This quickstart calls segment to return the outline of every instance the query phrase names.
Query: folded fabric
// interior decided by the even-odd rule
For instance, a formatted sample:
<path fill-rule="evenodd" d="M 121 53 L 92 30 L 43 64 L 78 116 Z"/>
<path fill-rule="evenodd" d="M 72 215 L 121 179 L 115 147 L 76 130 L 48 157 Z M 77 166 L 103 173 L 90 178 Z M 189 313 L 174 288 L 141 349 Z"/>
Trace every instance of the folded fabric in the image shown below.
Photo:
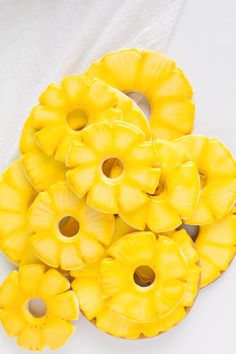
<path fill-rule="evenodd" d="M 24 0 L 12 0 L 0 3 L 0 41 L 1 45 L 0 68 L 0 168 L 1 172 L 16 156 L 20 131 L 26 118 L 41 92 L 51 81 L 58 81 L 64 76 L 81 72 L 87 69 L 90 63 L 106 52 L 126 47 L 143 47 L 158 50 L 164 50 L 167 44 L 184 0 L 127 0 L 79 0 L 56 0 L 46 1 L 34 0 L 30 1 Z"/>

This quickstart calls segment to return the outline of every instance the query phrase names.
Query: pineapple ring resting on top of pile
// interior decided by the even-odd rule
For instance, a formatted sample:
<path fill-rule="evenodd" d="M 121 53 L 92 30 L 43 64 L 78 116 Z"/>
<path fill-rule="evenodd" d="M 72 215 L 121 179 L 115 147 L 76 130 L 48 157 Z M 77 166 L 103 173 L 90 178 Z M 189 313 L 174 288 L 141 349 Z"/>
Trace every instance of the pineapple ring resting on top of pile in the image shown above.
<path fill-rule="evenodd" d="M 68 183 L 75 193 L 80 197 L 87 195 L 87 201 L 88 205 L 98 210 L 113 214 L 117 214 L 121 211 L 126 212 L 130 212 L 145 204 L 148 199 L 148 193 L 154 193 L 157 187 L 159 181 L 160 171 L 158 158 L 152 141 L 147 141 L 144 133 L 132 125 L 121 121 L 109 122 L 105 122 L 95 123 L 82 131 L 81 134 L 83 142 L 79 143 L 74 143 L 69 150 L 66 162 L 68 167 L 74 167 L 67 172 Z M 115 163 L 117 170 L 114 175 L 110 175 L 110 168 Z"/>
<path fill-rule="evenodd" d="M 71 272 L 76 278 L 71 285 L 78 297 L 80 307 L 87 319 L 94 320 L 98 328 L 117 337 L 136 339 L 142 336 L 152 337 L 170 329 L 184 318 L 192 305 L 199 289 L 200 271 L 198 264 L 198 255 L 191 240 L 185 231 L 181 230 L 174 233 L 170 238 L 163 236 L 156 236 L 151 232 L 137 232 L 126 235 L 115 242 L 108 250 L 108 254 L 97 264 L 90 265 L 76 272 Z"/>
<path fill-rule="evenodd" d="M 37 262 L 35 257 L 33 256 L 28 239 L 32 233 L 27 223 L 28 214 L 29 208 L 37 194 L 27 179 L 22 168 L 20 160 L 17 160 L 11 164 L 3 174 L 0 181 L 0 248 L 7 258 L 14 263 L 19 264 L 32 263 Z"/>
<path fill-rule="evenodd" d="M 70 321 L 78 319 L 79 313 L 78 301 L 76 295 L 70 290 L 70 282 L 61 274 L 57 270 L 53 269 L 46 270 L 45 266 L 38 264 L 34 265 L 27 265 L 23 266 L 17 271 L 11 272 L 0 287 L 0 319 L 5 330 L 10 337 L 18 337 L 18 345 L 26 349 L 34 351 L 42 351 L 46 345 L 54 350 L 64 345 L 74 331 L 74 326 Z M 36 305 L 34 301 L 41 304 L 40 308 Z"/>
<path fill-rule="evenodd" d="M 40 104 L 34 107 L 28 119 L 28 124 L 35 129 L 34 138 L 38 145 L 44 153 L 50 156 L 54 155 L 55 159 L 59 161 L 64 161 L 69 147 L 73 141 L 81 141 L 81 131 L 93 123 L 102 120 L 121 120 L 135 125 L 145 133 L 147 140 L 151 135 L 148 123 L 138 107 L 126 96 L 110 87 L 105 83 L 96 79 L 90 79 L 83 75 L 76 75 L 65 78 L 60 85 L 54 84 L 49 85 L 39 98 Z"/>
<path fill-rule="evenodd" d="M 34 134 L 37 130 L 31 126 L 29 121 L 27 121 L 22 131 L 20 142 L 20 151 L 22 154 L 21 158 L 22 166 L 30 182 L 34 188 L 38 191 L 43 191 L 50 187 L 50 185 L 66 180 L 65 174 L 67 170 L 64 163 L 55 160 L 54 156 L 48 156 L 40 149 L 36 143 L 34 138 Z"/>
<path fill-rule="evenodd" d="M 106 82 L 115 88 L 128 95 L 131 93 L 140 93 L 144 95 L 148 101 L 151 109 L 150 124 L 153 138 L 161 138 L 171 140 L 187 134 L 191 133 L 193 126 L 195 107 L 192 101 L 193 92 L 190 84 L 180 68 L 176 66 L 175 62 L 159 52 L 138 49 L 134 49 L 123 50 L 105 55 L 98 61 L 92 64 L 85 74 L 91 78 L 98 78 Z"/>
<path fill-rule="evenodd" d="M 154 142 L 158 155 L 160 163 L 161 172 L 159 184 L 154 194 L 149 196 L 148 202 L 136 211 L 129 213 L 119 213 L 125 222 L 137 229 L 142 230 L 149 229 L 154 232 L 161 232 L 174 229 L 181 225 L 183 220 L 188 219 L 193 213 L 196 208 L 198 202 L 200 189 L 200 183 L 197 169 L 195 163 L 187 159 L 185 153 L 174 143 L 158 139 Z"/>
<path fill-rule="evenodd" d="M 189 219 L 187 219 L 186 224 L 199 225 L 208 224 L 227 215 L 232 208 L 236 199 L 236 163 L 231 153 L 221 142 L 214 138 L 209 138 L 199 135 L 188 136 L 177 139 L 175 143 L 184 150 L 189 160 L 193 161 L 197 166 L 201 183 L 201 191 L 199 201 L 196 210 Z"/>
<path fill-rule="evenodd" d="M 66 182 L 61 182 L 50 187 L 47 191 L 39 193 L 32 205 L 29 214 L 29 224 L 33 233 L 30 239 L 31 245 L 34 253 L 41 261 L 50 266 L 55 268 L 59 267 L 64 270 L 78 269 L 84 266 L 84 262 L 94 262 L 103 255 L 105 246 L 109 245 L 114 233 L 114 216 L 100 212 L 89 207 L 86 203 L 86 199 L 76 197 Z"/>

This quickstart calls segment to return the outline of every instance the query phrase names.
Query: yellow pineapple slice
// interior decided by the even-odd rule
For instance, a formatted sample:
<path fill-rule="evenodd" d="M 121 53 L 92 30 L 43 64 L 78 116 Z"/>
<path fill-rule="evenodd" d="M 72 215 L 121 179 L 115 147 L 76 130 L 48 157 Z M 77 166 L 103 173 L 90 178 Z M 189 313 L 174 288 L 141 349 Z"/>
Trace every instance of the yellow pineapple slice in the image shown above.
<path fill-rule="evenodd" d="M 37 145 L 35 141 L 34 134 L 37 130 L 30 125 L 31 118 L 29 118 L 24 127 L 22 133 L 20 143 L 20 151 L 22 154 L 21 161 L 25 172 L 30 182 L 34 188 L 38 191 L 44 191 L 52 184 L 65 180 L 65 174 L 67 169 L 63 163 L 55 160 L 54 157 L 46 155 Z"/>
<path fill-rule="evenodd" d="M 158 158 L 154 146 L 151 141 L 146 141 L 146 137 L 142 131 L 127 123 L 118 121 L 112 122 L 105 121 L 93 124 L 81 132 L 83 142 L 72 144 L 67 157 L 67 166 L 73 168 L 67 172 L 68 183 L 75 193 L 80 197 L 87 195 L 87 201 L 88 205 L 98 210 L 109 213 L 116 214 L 120 212 L 130 212 L 136 210 L 147 202 L 148 198 L 148 193 L 154 193 L 158 184 L 160 172 Z M 109 165 L 118 162 L 119 168 L 119 175 L 114 177 L 109 174 Z"/>
<path fill-rule="evenodd" d="M 236 215 L 232 213 L 223 218 L 219 220 L 215 221 L 208 225 L 202 225 L 199 227 L 199 231 L 198 235 L 196 239 L 196 246 L 199 253 L 202 271 L 201 280 L 201 287 L 205 286 L 217 279 L 222 273 L 226 271 L 230 264 L 235 254 L 236 238 Z"/>
<path fill-rule="evenodd" d="M 30 262 L 37 262 L 36 258 L 32 253 L 30 245 L 28 241 L 29 237 L 32 233 L 27 221 L 29 208 L 37 194 L 27 179 L 22 168 L 20 160 L 15 160 L 3 174 L 0 181 L 0 249 L 11 262 L 18 264 L 24 264 Z"/>
<path fill-rule="evenodd" d="M 201 270 L 201 282 L 200 287 L 203 288 L 221 276 L 221 274 L 227 270 L 235 255 L 236 237 L 236 220 L 235 209 L 233 208 L 229 214 L 222 219 L 216 220 L 206 225 L 194 225 L 182 224 L 179 229 L 181 230 L 185 229 L 191 237 L 194 242 L 200 258 Z M 170 231 L 170 232 L 164 234 L 172 238 L 176 232 Z"/>
<path fill-rule="evenodd" d="M 54 155 L 55 159 L 64 162 L 68 149 L 72 142 L 81 140 L 81 131 L 86 127 L 97 121 L 106 120 L 123 120 L 133 124 L 144 131 L 148 140 L 151 135 L 148 123 L 138 107 L 126 96 L 111 88 L 105 83 L 96 79 L 90 80 L 84 75 L 76 75 L 65 78 L 60 85 L 54 84 L 49 85 L 39 98 L 40 104 L 34 107 L 32 111 L 28 122 L 31 128 L 35 129 L 32 133 L 36 142 L 42 151 L 49 156 Z"/>
<path fill-rule="evenodd" d="M 187 136 L 176 140 L 176 144 L 184 150 L 189 160 L 193 161 L 197 166 L 201 183 L 201 192 L 199 201 L 195 212 L 187 219 L 186 224 L 199 225 L 208 224 L 227 215 L 232 208 L 236 198 L 236 163 L 228 149 L 219 141 L 213 138 L 210 139 L 204 136 L 192 135 L 194 136 Z"/>
<path fill-rule="evenodd" d="M 89 320 L 93 320 L 98 328 L 114 336 L 130 339 L 136 339 L 142 336 L 151 337 L 170 329 L 184 318 L 192 305 L 198 292 L 200 277 L 200 268 L 198 264 L 198 255 L 191 239 L 184 230 L 172 232 L 171 238 L 159 235 L 155 235 L 151 232 L 135 232 L 121 237 L 112 245 L 103 259 L 95 264 L 90 265 L 76 272 L 72 287 L 78 297 L 81 310 Z"/>
<path fill-rule="evenodd" d="M 29 215 L 29 224 L 33 232 L 30 241 L 34 252 L 41 261 L 50 266 L 55 268 L 59 267 L 64 270 L 78 269 L 84 266 L 84 262 L 94 262 L 103 255 L 105 246 L 109 244 L 113 236 L 114 228 L 114 216 L 99 212 L 89 207 L 86 203 L 86 199 L 76 197 L 65 181 L 51 186 L 46 192 L 40 192 L 31 207 Z"/>
<path fill-rule="evenodd" d="M 74 327 L 71 321 L 78 319 L 79 314 L 79 310 L 77 298 L 73 291 L 70 290 L 70 282 L 61 274 L 57 270 L 53 269 L 46 270 L 45 266 L 38 264 L 34 265 L 27 265 L 23 266 L 17 271 L 11 272 L 0 287 L 0 320 L 7 334 L 12 337 L 18 337 L 18 345 L 25 349 L 36 351 L 42 351 L 46 345 L 54 350 L 64 345 L 74 331 Z"/>
<path fill-rule="evenodd" d="M 125 221 L 136 229 L 143 230 L 147 227 L 154 232 L 161 232 L 174 229 L 191 216 L 196 208 L 198 202 L 200 190 L 200 184 L 197 167 L 193 162 L 188 161 L 182 149 L 178 148 L 174 143 L 158 139 L 154 143 L 159 157 L 161 172 L 160 181 L 154 193 L 149 196 L 147 203 L 137 210 L 129 213 L 120 213 L 120 215 Z M 141 178 L 141 173 L 140 176 L 136 174 L 133 178 L 136 179 Z"/>
<path fill-rule="evenodd" d="M 192 101 L 193 92 L 189 82 L 182 72 L 171 59 L 158 52 L 133 48 L 129 49 L 107 54 L 98 61 L 92 64 L 85 74 L 91 78 L 96 77 L 106 82 L 117 89 L 129 95 L 140 93 L 145 96 L 148 101 L 151 112 L 150 119 L 150 124 L 153 138 L 161 138 L 171 140 L 190 133 L 193 128 L 195 106 Z"/>

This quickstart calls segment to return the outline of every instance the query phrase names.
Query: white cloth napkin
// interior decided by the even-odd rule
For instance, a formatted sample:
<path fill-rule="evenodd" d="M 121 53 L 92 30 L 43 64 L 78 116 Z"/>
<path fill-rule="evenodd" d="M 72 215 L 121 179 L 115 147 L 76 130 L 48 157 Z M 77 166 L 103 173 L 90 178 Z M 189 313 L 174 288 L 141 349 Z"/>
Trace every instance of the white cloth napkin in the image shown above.
<path fill-rule="evenodd" d="M 71 74 L 83 72 L 93 60 L 97 59 L 106 52 L 116 50 L 120 48 L 137 47 L 149 48 L 163 51 L 167 44 L 179 13 L 184 0 L 31 0 L 0 0 L 0 173 L 16 157 L 20 132 L 24 122 L 41 92 L 50 82 L 55 81 L 59 82 L 62 77 Z"/>

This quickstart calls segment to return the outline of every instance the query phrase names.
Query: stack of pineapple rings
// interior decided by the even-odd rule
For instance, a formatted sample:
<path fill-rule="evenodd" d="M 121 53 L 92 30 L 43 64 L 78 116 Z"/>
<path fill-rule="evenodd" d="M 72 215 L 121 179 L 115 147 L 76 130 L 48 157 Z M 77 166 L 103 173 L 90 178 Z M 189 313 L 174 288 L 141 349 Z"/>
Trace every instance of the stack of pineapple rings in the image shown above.
<path fill-rule="evenodd" d="M 8 275 L 0 288 L 0 320 L 8 336 L 17 337 L 19 345 L 30 350 L 43 350 L 45 346 L 56 349 L 63 345 L 75 330 L 71 321 L 77 319 L 79 310 L 100 329 L 114 336 L 130 339 L 155 336 L 170 329 L 184 318 L 193 304 L 199 290 L 218 278 L 228 267 L 234 256 L 236 243 L 236 218 L 234 204 L 236 197 L 236 163 L 229 150 L 218 140 L 200 135 L 189 135 L 193 129 L 194 109 L 191 86 L 183 73 L 172 60 L 155 51 L 131 49 L 105 55 L 102 59 L 92 64 L 85 74 L 67 77 L 59 84 L 52 84 L 43 92 L 25 124 L 20 141 L 21 156 L 3 173 L 0 183 L 0 248 L 7 258 L 20 267 Z M 140 93 L 147 99 L 151 111 L 149 121 L 128 95 Z"/>

